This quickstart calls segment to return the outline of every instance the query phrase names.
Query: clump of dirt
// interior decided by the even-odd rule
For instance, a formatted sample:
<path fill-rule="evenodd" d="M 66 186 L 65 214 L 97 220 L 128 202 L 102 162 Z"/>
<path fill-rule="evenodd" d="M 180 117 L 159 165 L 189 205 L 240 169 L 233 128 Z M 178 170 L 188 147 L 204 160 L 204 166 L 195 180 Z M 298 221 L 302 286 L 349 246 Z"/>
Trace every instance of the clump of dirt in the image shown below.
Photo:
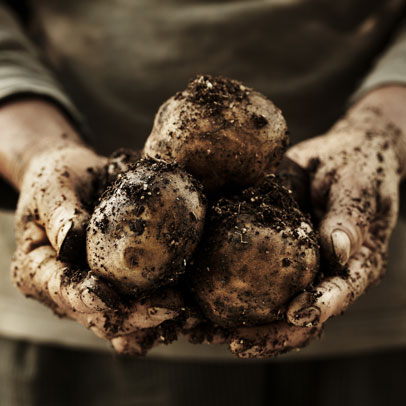
<path fill-rule="evenodd" d="M 250 215 L 258 225 L 271 228 L 278 232 L 287 229 L 297 229 L 305 221 L 311 223 L 309 216 L 302 213 L 299 209 L 298 205 L 291 192 L 282 185 L 279 177 L 274 174 L 268 174 L 259 185 L 243 190 L 241 194 L 226 198 L 222 198 L 211 208 L 210 223 L 209 227 L 217 228 L 219 224 L 227 224 L 231 227 L 234 227 L 236 218 L 244 214 Z M 308 243 L 313 245 L 316 238 L 315 234 L 310 234 Z"/>
<path fill-rule="evenodd" d="M 201 110 L 205 116 L 213 116 L 221 113 L 224 109 L 229 108 L 233 102 L 240 102 L 248 98 L 248 89 L 241 83 L 235 80 L 231 80 L 221 76 L 214 77 L 210 75 L 199 75 L 193 80 L 189 82 L 187 89 L 188 94 L 187 98 L 190 102 L 201 105 Z M 182 97 L 182 93 L 178 93 L 178 97 Z"/>

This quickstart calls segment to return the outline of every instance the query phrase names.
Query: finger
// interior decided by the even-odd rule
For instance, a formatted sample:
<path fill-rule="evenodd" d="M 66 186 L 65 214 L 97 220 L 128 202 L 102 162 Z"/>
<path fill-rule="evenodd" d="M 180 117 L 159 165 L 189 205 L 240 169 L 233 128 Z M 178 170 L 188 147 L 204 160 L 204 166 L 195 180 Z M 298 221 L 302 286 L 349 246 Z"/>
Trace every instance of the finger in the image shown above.
<path fill-rule="evenodd" d="M 37 234 L 40 229 L 44 230 L 40 235 L 47 236 L 46 240 L 50 243 L 61 259 L 66 262 L 74 262 L 83 258 L 85 251 L 85 229 L 89 216 L 76 196 L 73 191 L 67 191 L 67 186 L 59 184 L 59 188 L 52 187 L 46 192 L 44 187 L 35 200 L 39 201 L 29 200 L 28 204 L 23 195 L 20 200 L 16 214 L 16 228 L 17 242 L 23 240 L 22 235 L 33 234 L 36 225 Z M 27 238 L 34 237 L 32 235 Z"/>
<path fill-rule="evenodd" d="M 152 306 L 148 303 L 134 303 L 128 310 L 128 314 L 127 318 L 123 322 L 122 332 L 129 332 L 141 328 L 147 328 L 154 327 L 162 323 L 167 320 L 171 320 L 175 318 L 179 315 L 179 311 L 174 308 L 170 308 L 159 306 Z"/>
<path fill-rule="evenodd" d="M 292 147 L 286 152 L 285 156 L 294 161 L 303 168 L 308 168 L 312 160 L 315 159 L 317 153 L 320 149 L 321 140 L 323 136 L 318 136 L 302 142 Z"/>
<path fill-rule="evenodd" d="M 180 307 L 178 298 L 174 296 L 174 301 L 170 304 L 167 303 L 167 297 L 153 297 L 146 299 L 141 299 L 129 305 L 120 304 L 108 311 L 101 311 L 90 314 L 75 314 L 74 318 L 83 325 L 92 330 L 97 336 L 107 339 L 111 339 L 118 336 L 128 335 L 141 329 L 146 329 L 159 326 L 166 321 L 175 319 L 182 311 Z"/>
<path fill-rule="evenodd" d="M 311 293 L 303 293 L 293 300 L 287 312 L 287 318 L 290 323 L 299 327 L 310 327 L 321 325 L 331 317 L 340 314 L 346 310 L 349 305 L 365 292 L 367 287 L 377 282 L 381 277 L 384 271 L 386 259 L 383 251 L 373 252 L 363 246 L 360 251 L 348 263 L 349 269 L 347 277 L 330 277 L 326 279 Z"/>
<path fill-rule="evenodd" d="M 93 312 L 97 310 L 110 308 L 98 293 L 102 288 L 94 289 L 95 281 L 89 277 L 87 273 L 78 269 L 73 269 L 60 261 L 56 258 L 56 254 L 52 247 L 48 245 L 42 245 L 28 253 L 19 247 L 14 256 L 12 264 L 12 276 L 15 284 L 24 295 L 37 299 L 50 307 L 59 314 L 65 315 L 71 312 Z"/>
<path fill-rule="evenodd" d="M 183 326 L 182 330 L 182 334 L 186 337 L 189 342 L 193 344 L 224 344 L 228 342 L 230 337 L 229 331 L 220 327 L 219 326 L 207 321 L 202 322 L 193 318 L 188 318 Z"/>
<path fill-rule="evenodd" d="M 49 156 L 41 156 L 34 161 L 24 177 L 17 213 L 17 230 L 23 228 L 26 222 L 33 221 L 45 229 L 48 239 L 60 258 L 66 262 L 74 262 L 85 257 L 85 226 L 88 220 L 87 208 L 91 202 L 96 186 L 97 173 L 103 165 L 105 160 L 87 149 L 80 147 L 55 151 Z M 63 161 L 70 164 L 64 166 Z"/>
<path fill-rule="evenodd" d="M 45 245 L 37 248 L 27 254 L 20 249 L 16 253 L 13 260 L 12 271 L 14 282 L 23 294 L 36 299 L 45 304 L 58 314 L 70 317 L 90 328 L 101 337 L 110 337 L 130 333 L 140 328 L 154 327 L 167 320 L 172 319 L 179 315 L 179 310 L 181 305 L 180 298 L 174 291 L 163 292 L 158 296 L 138 301 L 128 306 L 124 306 L 115 292 L 107 286 L 92 273 L 76 269 L 58 260 L 55 252 L 51 246 Z"/>
<path fill-rule="evenodd" d="M 92 272 L 88 271 L 81 282 L 79 286 L 75 286 L 75 283 L 72 283 L 72 279 L 64 289 L 70 289 L 74 291 L 78 290 L 80 291 L 81 299 L 87 305 L 89 309 L 100 311 L 108 309 L 117 309 L 121 304 L 119 295 L 96 275 Z"/>
<path fill-rule="evenodd" d="M 69 308 L 74 312 L 79 312 L 88 313 L 105 311 L 116 308 L 120 303 L 118 295 L 102 281 L 97 278 L 90 272 L 64 264 L 63 272 L 54 272 L 48 282 L 48 289 L 53 300 L 61 306 Z M 52 267 L 56 263 L 51 263 Z M 61 261 L 56 260 L 57 264 Z"/>
<path fill-rule="evenodd" d="M 49 240 L 52 246 L 56 251 L 61 260 L 68 262 L 74 262 L 80 255 L 84 255 L 85 245 L 85 227 L 89 219 L 89 215 L 84 207 L 76 190 L 78 180 L 73 172 L 66 169 L 64 172 L 58 174 L 55 181 L 50 183 L 36 198 L 36 205 L 39 211 L 38 214 L 40 223 L 45 229 Z"/>
<path fill-rule="evenodd" d="M 273 357 L 292 350 L 301 348 L 308 344 L 311 339 L 319 337 L 321 333 L 321 329 L 315 327 L 311 329 L 291 326 L 284 322 L 278 322 L 272 324 L 258 327 L 244 328 L 238 329 L 233 335 L 229 344 L 230 351 L 240 358 L 266 358 Z"/>
<path fill-rule="evenodd" d="M 17 243 L 19 245 L 20 249 L 23 253 L 27 254 L 40 246 L 49 244 L 44 230 L 39 226 L 33 222 L 29 221 L 24 224 L 24 228 L 22 232 L 19 236 Z"/>
<path fill-rule="evenodd" d="M 152 328 L 138 329 L 129 334 L 122 335 L 111 339 L 111 343 L 117 352 L 132 355 L 145 355 L 148 350 L 159 344 L 169 344 L 176 340 L 180 331 L 180 325 L 176 322 L 168 322 Z"/>
<path fill-rule="evenodd" d="M 358 252 L 364 241 L 367 233 L 369 224 L 372 222 L 376 208 L 374 194 L 365 185 L 358 183 L 353 174 L 343 172 L 332 181 L 329 191 L 326 213 L 320 225 L 320 242 L 328 258 L 335 259 L 340 265 L 344 265 L 354 253 Z M 322 172 L 316 176 L 323 176 Z"/>
<path fill-rule="evenodd" d="M 75 319 L 84 326 L 88 328 L 100 338 L 109 339 L 134 333 L 141 329 L 151 329 L 158 326 L 167 320 L 171 320 L 176 317 L 177 313 L 167 309 L 162 309 L 158 310 L 159 316 L 154 308 L 154 314 L 150 317 L 147 309 L 133 309 L 135 313 L 120 312 L 122 311 L 110 312 L 106 311 L 89 314 L 84 313 L 75 315 Z"/>
<path fill-rule="evenodd" d="M 148 351 L 162 341 L 159 336 L 158 332 L 154 329 L 145 329 L 143 330 L 138 330 L 131 334 L 118 337 L 112 339 L 111 343 L 115 351 L 119 353 L 134 356 L 145 356 Z"/>
<path fill-rule="evenodd" d="M 285 156 L 280 163 L 278 167 L 277 171 L 281 184 L 291 190 L 294 198 L 298 203 L 301 209 L 306 212 L 310 211 L 309 205 L 309 201 L 308 197 L 310 193 L 310 180 L 308 172 L 302 167 L 297 164 L 296 162 Z"/>
<path fill-rule="evenodd" d="M 132 303 L 125 309 L 126 317 L 122 323 L 122 332 L 130 332 L 136 329 L 142 329 L 154 327 L 160 325 L 165 321 L 174 319 L 184 312 L 183 301 L 179 293 L 173 289 L 161 289 L 160 291 L 147 298 L 140 299 Z"/>

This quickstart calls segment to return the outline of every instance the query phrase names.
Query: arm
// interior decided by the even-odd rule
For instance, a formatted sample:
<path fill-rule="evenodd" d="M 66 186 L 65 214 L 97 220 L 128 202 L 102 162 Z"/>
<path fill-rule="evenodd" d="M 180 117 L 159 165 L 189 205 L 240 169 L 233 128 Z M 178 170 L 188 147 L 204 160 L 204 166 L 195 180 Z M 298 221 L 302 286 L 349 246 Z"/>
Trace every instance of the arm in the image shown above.
<path fill-rule="evenodd" d="M 26 98 L 7 102 L 0 109 L 0 174 L 21 193 L 17 215 L 20 214 L 23 203 L 41 206 L 28 209 L 24 216 L 31 215 L 33 210 L 38 209 L 39 221 L 40 225 L 47 229 L 47 238 L 51 241 L 59 256 L 65 236 L 58 235 L 59 230 L 68 230 L 66 223 L 75 222 L 76 235 L 87 219 L 87 214 L 83 203 L 89 196 L 81 196 L 75 185 L 76 179 L 67 180 L 59 179 L 58 186 L 50 193 L 39 193 L 39 187 L 45 189 L 50 187 L 43 178 L 50 176 L 49 183 L 56 182 L 65 168 L 73 171 L 75 175 L 81 175 L 83 184 L 90 183 L 94 174 L 86 172 L 86 168 L 94 166 L 95 170 L 103 166 L 104 158 L 97 156 L 92 150 L 85 146 L 78 134 L 57 107 L 50 103 L 40 99 L 32 98 Z M 51 158 L 55 161 L 53 173 L 42 173 L 39 167 L 45 167 Z M 66 199 L 61 210 L 56 208 L 55 198 L 59 200 L 63 194 Z M 49 212 L 59 213 L 59 218 L 49 218 Z M 58 156 L 61 162 L 55 162 Z M 86 192 L 91 192 L 88 188 Z"/>
<path fill-rule="evenodd" d="M 57 147 L 78 146 L 83 146 L 83 142 L 71 125 L 56 106 L 50 102 L 31 96 L 32 97 L 13 100 L 3 104 L 0 108 L 0 135 L 1 139 L 0 148 L 0 172 L 4 179 L 10 183 L 18 190 L 20 189 L 24 172 L 33 156 L 44 151 L 51 146 Z"/>
<path fill-rule="evenodd" d="M 165 320 L 175 316 L 176 312 L 169 310 L 160 298 L 150 298 L 144 302 L 135 301 L 129 304 L 123 304 L 116 293 L 107 285 L 89 272 L 86 265 L 84 237 L 92 195 L 106 160 L 96 154 L 81 140 L 77 128 L 69 118 L 80 117 L 52 77 L 51 73 L 41 65 L 34 49 L 5 8 L 0 6 L 0 98 L 2 102 L 0 109 L 0 175 L 20 192 L 16 216 L 16 231 L 17 249 L 13 259 L 12 276 L 14 283 L 22 293 L 47 305 L 58 315 L 71 318 L 91 329 L 98 336 L 108 339 L 119 350 L 124 351 L 123 342 L 131 344 L 134 352 L 138 348 L 134 340 L 143 339 L 139 329 L 153 327 Z"/>
<path fill-rule="evenodd" d="M 43 100 L 47 100 L 50 105 L 58 106 L 59 111 L 71 119 L 76 128 L 83 127 L 81 117 L 54 78 L 51 72 L 41 63 L 40 58 L 35 48 L 26 37 L 18 23 L 7 7 L 0 1 L 0 108 L 7 102 L 17 98 L 26 97 Z M 4 196 L 0 201 L 0 207 L 14 208 L 17 199 L 14 189 L 4 179 L 5 175 L 0 173 L 0 191 Z M 3 162 L 5 157 L 2 153 L 0 164 L 4 167 Z"/>

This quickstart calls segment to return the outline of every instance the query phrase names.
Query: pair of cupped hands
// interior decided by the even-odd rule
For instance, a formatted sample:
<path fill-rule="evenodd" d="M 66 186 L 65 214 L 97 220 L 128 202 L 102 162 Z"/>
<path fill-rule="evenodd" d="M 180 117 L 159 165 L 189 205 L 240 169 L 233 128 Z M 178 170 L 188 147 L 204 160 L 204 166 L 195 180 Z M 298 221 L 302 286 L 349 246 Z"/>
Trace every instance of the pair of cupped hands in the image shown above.
<path fill-rule="evenodd" d="M 293 298 L 288 307 L 285 320 L 262 326 L 237 329 L 227 340 L 231 351 L 240 357 L 267 357 L 301 347 L 320 335 L 324 324 L 330 317 L 341 314 L 369 287 L 377 283 L 384 273 L 389 239 L 396 222 L 398 209 L 398 187 L 403 173 L 396 150 L 396 132 L 379 113 L 361 102 L 324 135 L 310 139 L 290 148 L 285 155 L 310 172 L 311 183 L 309 200 L 319 229 L 321 247 L 326 258 L 347 269 L 346 274 L 326 277 L 310 292 L 304 292 Z M 170 297 L 152 297 L 129 304 L 120 302 L 120 296 L 106 283 L 90 272 L 75 280 L 72 275 L 86 271 L 80 261 L 85 255 L 85 230 L 90 214 L 82 202 L 87 201 L 99 172 L 106 165 L 106 160 L 78 141 L 78 137 L 65 135 L 52 145 L 42 148 L 29 159 L 21 175 L 20 194 L 16 216 L 16 233 L 17 247 L 12 266 L 12 278 L 18 289 L 27 296 L 38 300 L 50 307 L 59 315 L 73 319 L 90 329 L 98 336 L 110 341 L 116 352 L 138 354 L 143 352 L 140 344 L 147 330 L 179 315 Z M 113 296 L 115 301 L 105 300 Z"/>

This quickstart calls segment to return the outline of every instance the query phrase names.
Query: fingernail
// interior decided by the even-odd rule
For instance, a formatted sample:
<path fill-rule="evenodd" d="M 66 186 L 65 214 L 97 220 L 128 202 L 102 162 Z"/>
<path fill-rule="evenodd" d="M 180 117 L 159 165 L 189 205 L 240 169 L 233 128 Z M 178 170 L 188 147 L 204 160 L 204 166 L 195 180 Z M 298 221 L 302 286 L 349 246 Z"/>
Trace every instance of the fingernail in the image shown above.
<path fill-rule="evenodd" d="M 136 339 L 132 339 L 128 337 L 116 337 L 111 340 L 111 344 L 116 352 L 123 355 L 138 356 L 145 356 L 150 347 L 143 348 L 143 342 L 137 343 Z M 153 345 L 151 342 L 151 346 Z"/>
<path fill-rule="evenodd" d="M 102 284 L 101 284 L 97 277 L 90 273 L 89 273 L 86 278 L 81 284 L 80 290 L 81 298 L 82 302 L 91 310 L 100 311 L 107 310 L 111 308 L 109 300 L 102 300 L 109 297 L 110 290 L 107 289 L 102 289 L 106 287 Z M 107 292 L 102 292 L 104 290 Z"/>
<path fill-rule="evenodd" d="M 148 314 L 151 320 L 154 321 L 159 322 L 164 321 L 170 319 L 172 319 L 178 315 L 177 311 L 165 308 L 158 307 L 154 307 L 148 308 Z"/>
<path fill-rule="evenodd" d="M 65 240 L 67 235 L 73 226 L 73 221 L 68 221 L 62 225 L 59 230 L 56 236 L 56 239 L 55 244 L 59 251 L 60 251 Z"/>
<path fill-rule="evenodd" d="M 108 310 L 109 308 L 100 298 L 93 293 L 91 289 L 87 288 L 81 292 L 81 299 L 84 304 L 89 310 L 100 311 Z"/>
<path fill-rule="evenodd" d="M 59 251 L 58 256 L 62 261 L 75 263 L 85 258 L 85 232 L 83 228 L 77 223 L 71 220 L 67 224 L 62 227 L 58 234 L 58 238 L 57 243 L 58 243 Z"/>
<path fill-rule="evenodd" d="M 350 254 L 351 243 L 347 233 L 341 230 L 334 230 L 331 235 L 331 240 L 334 252 L 338 262 L 342 265 L 346 264 L 349 258 Z"/>
<path fill-rule="evenodd" d="M 320 309 L 314 306 L 304 308 L 300 310 L 296 313 L 295 314 L 294 318 L 296 322 L 295 325 L 302 327 L 312 327 L 318 324 L 318 323 L 320 319 L 320 313 L 321 315 Z"/>

